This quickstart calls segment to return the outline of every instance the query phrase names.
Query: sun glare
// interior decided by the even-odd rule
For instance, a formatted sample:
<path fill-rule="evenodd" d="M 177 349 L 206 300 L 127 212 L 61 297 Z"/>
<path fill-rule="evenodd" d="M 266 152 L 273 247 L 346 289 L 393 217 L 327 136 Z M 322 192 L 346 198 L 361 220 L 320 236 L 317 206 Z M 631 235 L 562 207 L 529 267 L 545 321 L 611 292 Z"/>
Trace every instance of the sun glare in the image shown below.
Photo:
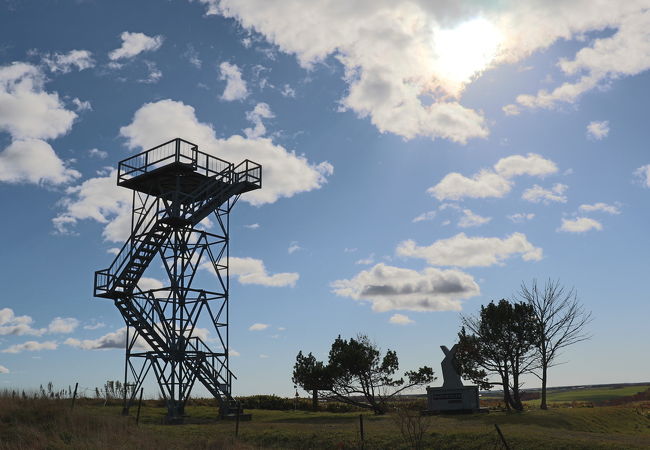
<path fill-rule="evenodd" d="M 482 18 L 478 18 L 463 23 L 452 29 L 441 30 L 435 34 L 434 46 L 436 57 L 435 63 L 437 75 L 444 80 L 453 84 L 455 89 L 461 89 L 462 85 L 472 80 L 475 75 L 486 69 L 497 53 L 503 37 L 497 28 L 490 22 Z"/>

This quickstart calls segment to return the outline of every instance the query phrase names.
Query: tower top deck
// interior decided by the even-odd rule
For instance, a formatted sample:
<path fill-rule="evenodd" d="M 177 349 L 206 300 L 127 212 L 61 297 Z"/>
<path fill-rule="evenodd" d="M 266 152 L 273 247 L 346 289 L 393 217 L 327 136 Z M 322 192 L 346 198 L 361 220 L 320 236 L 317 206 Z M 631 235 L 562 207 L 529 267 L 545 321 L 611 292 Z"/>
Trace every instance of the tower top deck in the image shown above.
<path fill-rule="evenodd" d="M 163 196 L 172 192 L 183 194 L 189 194 L 193 192 L 203 183 L 208 180 L 220 181 L 225 185 L 241 182 L 253 184 L 258 188 L 261 184 L 261 169 L 259 165 L 248 160 L 244 161 L 236 167 L 232 163 L 198 150 L 198 146 L 181 138 L 176 138 L 169 141 L 120 161 L 118 167 L 118 185 L 124 187 L 151 195 Z"/>

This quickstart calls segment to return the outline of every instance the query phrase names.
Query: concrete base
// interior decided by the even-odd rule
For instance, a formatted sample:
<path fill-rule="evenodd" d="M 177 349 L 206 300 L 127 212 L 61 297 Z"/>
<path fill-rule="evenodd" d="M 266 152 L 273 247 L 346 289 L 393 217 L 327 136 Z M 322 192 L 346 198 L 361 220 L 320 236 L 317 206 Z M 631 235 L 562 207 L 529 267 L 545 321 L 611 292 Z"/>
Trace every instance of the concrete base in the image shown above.
<path fill-rule="evenodd" d="M 479 395 L 477 386 L 465 386 L 456 388 L 447 388 L 441 387 L 435 388 L 427 387 L 427 409 L 424 413 L 433 414 L 440 414 L 469 413 L 480 412 Z"/>

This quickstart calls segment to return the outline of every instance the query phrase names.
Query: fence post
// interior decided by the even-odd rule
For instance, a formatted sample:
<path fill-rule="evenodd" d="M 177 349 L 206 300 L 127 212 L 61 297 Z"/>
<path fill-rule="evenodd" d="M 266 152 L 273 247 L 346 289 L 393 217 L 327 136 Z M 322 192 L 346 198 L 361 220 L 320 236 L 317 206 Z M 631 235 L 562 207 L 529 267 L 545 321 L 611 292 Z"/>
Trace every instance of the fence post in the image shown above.
<path fill-rule="evenodd" d="M 137 412 L 136 419 L 136 425 L 139 425 L 139 420 L 140 416 L 141 406 L 143 394 L 143 388 L 141 388 L 139 399 Z"/>
<path fill-rule="evenodd" d="M 359 415 L 360 429 L 360 437 L 362 444 L 364 440 L 364 430 L 363 419 L 363 415 L 361 414 Z"/>
<path fill-rule="evenodd" d="M 74 393 L 72 399 L 71 405 L 71 409 L 74 409 L 75 401 L 77 393 L 78 385 L 78 381 L 75 385 L 75 388 Z"/>
<path fill-rule="evenodd" d="M 510 450 L 510 448 L 507 443 L 498 425 L 496 424 L 494 425 L 499 436 L 502 442 L 506 449 L 506 450 Z"/>
<path fill-rule="evenodd" d="M 238 437 L 240 418 L 240 409 L 239 405 L 237 406 L 236 419 L 235 436 Z"/>

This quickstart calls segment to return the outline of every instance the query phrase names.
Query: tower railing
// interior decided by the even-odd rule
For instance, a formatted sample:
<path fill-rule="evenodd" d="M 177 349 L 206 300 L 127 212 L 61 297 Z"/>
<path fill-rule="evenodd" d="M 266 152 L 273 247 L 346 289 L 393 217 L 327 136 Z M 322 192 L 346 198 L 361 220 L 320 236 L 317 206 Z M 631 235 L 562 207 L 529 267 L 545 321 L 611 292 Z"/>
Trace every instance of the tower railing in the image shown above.
<path fill-rule="evenodd" d="M 172 163 L 180 163 L 189 166 L 197 173 L 209 177 L 231 172 L 233 164 L 229 162 L 200 151 L 196 145 L 180 138 L 176 138 L 121 161 L 118 166 L 118 185 L 131 179 Z"/>

